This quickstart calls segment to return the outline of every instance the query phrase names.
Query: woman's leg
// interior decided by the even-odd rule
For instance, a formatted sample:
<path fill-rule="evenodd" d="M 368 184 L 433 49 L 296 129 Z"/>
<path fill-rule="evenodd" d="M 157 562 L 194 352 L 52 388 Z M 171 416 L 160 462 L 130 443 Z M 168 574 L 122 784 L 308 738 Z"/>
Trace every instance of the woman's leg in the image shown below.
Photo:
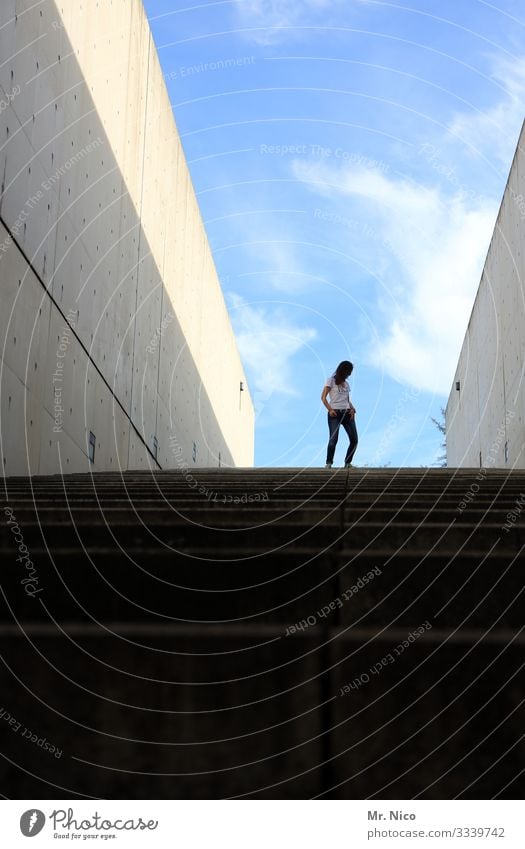
<path fill-rule="evenodd" d="M 339 426 L 341 417 L 339 412 L 337 412 L 336 416 L 331 416 L 328 412 L 329 440 L 327 450 L 327 454 L 326 465 L 332 465 L 339 434 Z"/>
<path fill-rule="evenodd" d="M 347 413 L 341 421 L 350 440 L 345 459 L 345 465 L 353 462 L 352 461 L 358 444 L 358 435 L 355 421 L 355 417 L 350 417 Z"/>

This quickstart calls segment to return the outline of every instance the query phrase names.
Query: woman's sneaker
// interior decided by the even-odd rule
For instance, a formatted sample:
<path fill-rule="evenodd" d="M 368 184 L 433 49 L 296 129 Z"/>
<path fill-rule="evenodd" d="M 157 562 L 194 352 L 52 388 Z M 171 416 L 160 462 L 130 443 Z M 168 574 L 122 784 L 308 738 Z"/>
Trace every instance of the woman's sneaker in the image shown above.
<path fill-rule="evenodd" d="M 330 469 L 332 468 L 332 464 L 326 464 L 325 467 L 325 469 Z"/>

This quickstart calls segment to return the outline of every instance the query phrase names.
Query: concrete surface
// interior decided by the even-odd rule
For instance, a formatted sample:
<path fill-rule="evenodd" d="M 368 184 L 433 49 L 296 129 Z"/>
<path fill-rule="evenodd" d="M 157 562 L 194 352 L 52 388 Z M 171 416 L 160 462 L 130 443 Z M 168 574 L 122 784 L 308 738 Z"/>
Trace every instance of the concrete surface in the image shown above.
<path fill-rule="evenodd" d="M 80 4 L 4 0 L 0 7 L 0 287 L 0 333 L 1 453 L 3 474 L 48 474 L 53 472 L 214 465 L 252 465 L 255 414 L 144 9 L 140 0 L 86 1 Z M 90 431 L 96 439 L 94 464 L 87 457 Z"/>
<path fill-rule="evenodd" d="M 525 299 L 524 295 L 525 261 L 525 129 L 522 128 L 472 312 L 461 351 L 446 410 L 447 443 L 447 462 L 450 467 L 525 468 L 525 389 L 524 378 L 525 356 Z"/>

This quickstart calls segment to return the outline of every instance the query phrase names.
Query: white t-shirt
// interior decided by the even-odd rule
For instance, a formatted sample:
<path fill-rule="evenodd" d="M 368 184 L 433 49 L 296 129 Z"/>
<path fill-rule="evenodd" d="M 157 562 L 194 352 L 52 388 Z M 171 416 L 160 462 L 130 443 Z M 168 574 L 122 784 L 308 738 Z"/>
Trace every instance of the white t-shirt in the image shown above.
<path fill-rule="evenodd" d="M 338 385 L 335 382 L 334 374 L 330 377 L 326 379 L 325 386 L 329 388 L 330 406 L 336 410 L 342 410 L 347 409 L 350 405 L 350 390 L 348 382 L 345 380 L 342 384 Z"/>

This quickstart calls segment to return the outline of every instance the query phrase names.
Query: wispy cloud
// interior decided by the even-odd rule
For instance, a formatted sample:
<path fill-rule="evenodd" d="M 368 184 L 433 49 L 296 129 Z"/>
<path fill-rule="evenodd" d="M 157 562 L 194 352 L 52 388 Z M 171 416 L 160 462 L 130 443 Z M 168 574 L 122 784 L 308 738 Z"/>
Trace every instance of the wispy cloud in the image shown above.
<path fill-rule="evenodd" d="M 215 249 L 215 256 L 231 255 L 234 250 L 238 280 L 264 286 L 264 290 L 273 289 L 276 293 L 296 296 L 307 287 L 318 282 L 319 278 L 307 265 L 304 260 L 304 248 L 301 243 L 300 228 L 307 213 L 305 209 L 285 209 L 275 210 L 270 197 L 264 201 L 267 210 L 262 209 L 256 214 L 237 216 L 231 226 L 231 233 L 228 246 Z"/>
<path fill-rule="evenodd" d="M 285 33 L 279 32 L 279 28 L 287 28 L 315 23 L 321 16 L 326 17 L 327 13 L 334 12 L 344 4 L 345 0 L 235 0 L 236 12 L 243 26 L 255 28 L 250 37 L 262 44 L 270 44 L 279 40 L 284 36 L 289 40 L 290 36 L 289 28 Z"/>
<path fill-rule="evenodd" d="M 229 292 L 227 297 L 230 309 L 230 313 L 242 359 L 248 373 L 256 414 L 260 413 L 272 396 L 279 395 L 292 398 L 301 394 L 294 379 L 292 361 L 297 352 L 316 338 L 316 330 L 293 322 L 282 307 L 270 305 L 251 304 L 236 293 Z"/>
<path fill-rule="evenodd" d="M 376 336 L 383 343 L 376 343 L 369 351 L 370 362 L 397 380 L 423 390 L 444 394 L 448 392 L 494 224 L 495 209 L 494 202 L 478 198 L 471 203 L 460 193 L 444 194 L 441 188 L 416 185 L 407 179 L 390 177 L 376 170 L 361 166 L 337 168 L 325 163 L 309 163 L 294 161 L 293 173 L 318 193 L 360 201 L 362 205 L 362 216 L 373 222 L 374 233 L 382 234 L 368 245 L 368 263 L 372 274 L 381 268 L 384 284 L 389 288 L 390 302 L 385 299 L 378 306 L 382 326 L 378 326 Z M 389 253 L 391 261 L 385 264 L 384 259 Z"/>
<path fill-rule="evenodd" d="M 288 233 L 284 227 L 280 234 L 275 233 L 273 225 L 269 226 L 260 221 L 258 230 L 250 223 L 245 230 L 245 238 L 242 244 L 243 251 L 247 258 L 242 267 L 252 269 L 243 273 L 245 278 L 253 278 L 256 282 L 264 280 L 264 285 L 271 288 L 280 293 L 285 293 L 292 296 L 297 294 L 311 282 L 311 277 L 305 269 L 294 243 L 293 232 Z"/>
<path fill-rule="evenodd" d="M 487 154 L 492 161 L 495 157 L 508 169 L 525 113 L 525 57 L 514 60 L 495 60 L 492 75 L 499 87 L 497 101 L 485 109 L 456 115 L 449 126 L 450 133 L 467 144 L 471 153 Z"/>

